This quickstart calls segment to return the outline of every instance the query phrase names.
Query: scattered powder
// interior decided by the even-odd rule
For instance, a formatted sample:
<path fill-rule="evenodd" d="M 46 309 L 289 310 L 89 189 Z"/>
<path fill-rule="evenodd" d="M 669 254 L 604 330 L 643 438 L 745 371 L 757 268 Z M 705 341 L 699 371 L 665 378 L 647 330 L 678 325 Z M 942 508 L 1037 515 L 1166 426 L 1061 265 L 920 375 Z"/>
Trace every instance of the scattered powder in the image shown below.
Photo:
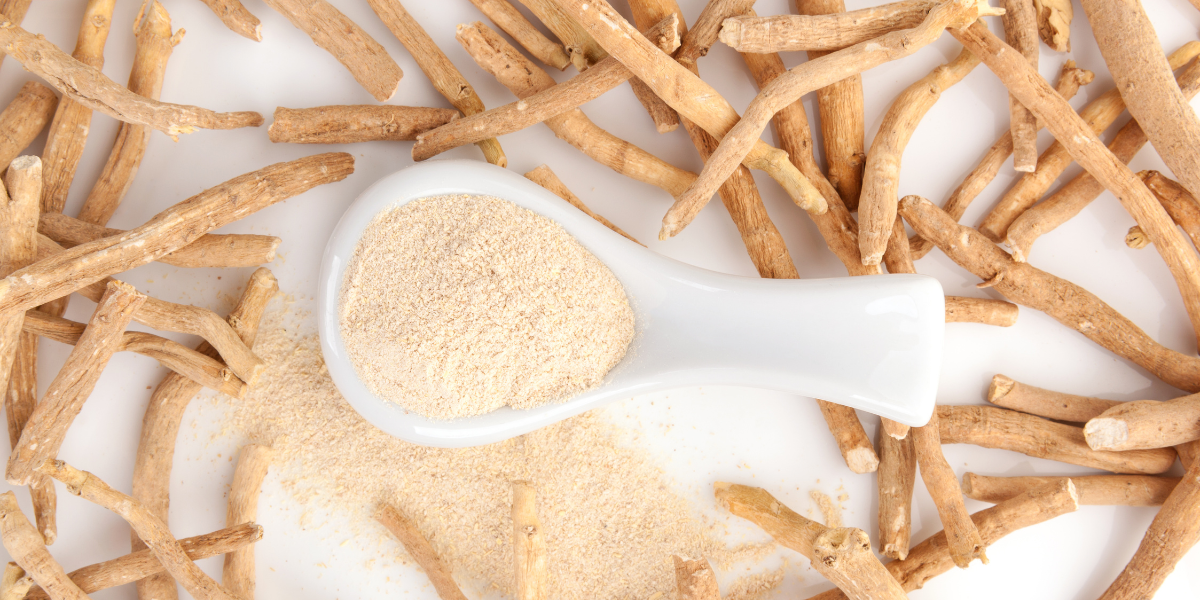
<path fill-rule="evenodd" d="M 382 530 L 369 518 L 380 501 L 390 502 L 409 516 L 451 568 L 469 595 L 492 589 L 511 595 L 514 585 L 510 508 L 512 479 L 530 479 L 538 488 L 538 513 L 545 530 L 549 552 L 549 590 L 555 599 L 675 598 L 672 555 L 704 556 L 720 569 L 730 569 L 737 562 L 760 559 L 776 547 L 770 543 L 730 549 L 718 539 L 717 527 L 698 518 L 688 502 L 671 490 L 661 469 L 647 461 L 646 452 L 619 442 L 623 431 L 594 411 L 502 443 L 467 449 L 441 449 L 416 446 L 384 434 L 358 416 L 339 394 L 327 373 L 316 336 L 285 332 L 279 311 L 267 314 L 255 351 L 269 365 L 257 386 L 243 401 L 231 399 L 230 426 L 249 440 L 274 446 L 278 456 L 295 458 L 272 473 L 299 502 L 318 510 L 349 515 L 366 531 Z"/>
<path fill-rule="evenodd" d="M 785 560 L 782 565 L 776 570 L 743 577 L 737 580 L 724 595 L 724 600 L 757 600 L 769 596 L 783 581 L 788 564 Z"/>
<path fill-rule="evenodd" d="M 827 527 L 834 528 L 838 528 L 842 527 L 842 518 L 841 507 L 834 502 L 829 496 L 818 490 L 813 489 L 809 493 L 811 500 L 817 505 L 823 516 L 824 523 Z"/>
<path fill-rule="evenodd" d="M 360 378 L 372 392 L 429 418 L 444 419 L 482 414 L 506 405 L 524 409 L 567 399 L 597 385 L 624 355 L 634 333 L 633 314 L 621 285 L 609 269 L 556 223 L 507 201 L 485 196 L 454 195 L 419 199 L 377 215 L 366 229 L 348 265 L 340 296 L 340 320 L 343 339 Z"/>

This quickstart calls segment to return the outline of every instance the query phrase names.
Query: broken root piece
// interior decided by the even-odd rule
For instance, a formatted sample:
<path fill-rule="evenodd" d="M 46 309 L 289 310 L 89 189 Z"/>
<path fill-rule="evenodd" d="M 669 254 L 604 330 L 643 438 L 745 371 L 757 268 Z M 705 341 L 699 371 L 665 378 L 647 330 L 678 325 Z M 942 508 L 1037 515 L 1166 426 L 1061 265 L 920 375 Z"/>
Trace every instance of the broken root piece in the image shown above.
<path fill-rule="evenodd" d="M 428 577 L 442 600 L 467 600 L 454 581 L 450 570 L 438 556 L 428 541 L 415 524 L 394 507 L 382 503 L 375 514 L 375 518 L 395 536 Z"/>
<path fill-rule="evenodd" d="M 1088 476 L 1073 476 L 1069 478 L 1076 487 L 1080 505 L 1160 506 L 1180 481 L 1180 477 L 1165 477 L 1142 475 L 1092 475 Z M 977 500 L 997 504 L 1042 486 L 1067 480 L 1067 477 L 1040 477 L 1034 476 L 1012 477 L 993 477 L 967 473 L 963 477 L 962 490 L 967 497 Z"/>
<path fill-rule="evenodd" d="M 337 144 L 377 141 L 409 141 L 417 139 L 418 135 L 458 119 L 461 113 L 452 109 L 382 105 L 334 105 L 300 109 L 277 107 L 274 114 L 274 119 L 268 130 L 269 139 L 274 143 Z"/>

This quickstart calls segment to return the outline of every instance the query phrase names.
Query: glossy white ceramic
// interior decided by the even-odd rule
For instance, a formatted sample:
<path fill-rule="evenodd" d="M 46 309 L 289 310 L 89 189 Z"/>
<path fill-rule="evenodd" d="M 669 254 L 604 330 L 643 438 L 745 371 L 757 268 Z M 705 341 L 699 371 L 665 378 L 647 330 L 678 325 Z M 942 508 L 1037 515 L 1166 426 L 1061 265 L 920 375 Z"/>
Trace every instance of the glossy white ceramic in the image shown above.
<path fill-rule="evenodd" d="M 324 356 L 334 383 L 356 410 L 376 427 L 408 441 L 430 446 L 461 447 L 491 443 L 522 434 L 617 399 L 670 388 L 703 385 L 733 385 L 781 390 L 843 404 L 916 426 L 926 423 L 934 406 L 943 343 L 944 297 L 940 284 L 933 278 L 913 274 L 817 280 L 769 280 L 720 274 L 663 257 L 616 234 L 546 190 L 511 171 L 478 161 L 445 160 L 420 163 L 384 177 L 361 194 L 340 219 L 326 249 L 321 270 L 319 328 Z M 460 193 L 488 195 L 505 199 L 556 221 L 612 270 L 624 287 L 635 314 L 635 338 L 625 358 L 608 375 L 601 386 L 564 402 L 521 411 L 505 407 L 484 415 L 447 421 L 430 420 L 374 395 L 359 379 L 341 340 L 337 303 L 346 265 L 364 229 L 378 212 L 422 197 Z"/>

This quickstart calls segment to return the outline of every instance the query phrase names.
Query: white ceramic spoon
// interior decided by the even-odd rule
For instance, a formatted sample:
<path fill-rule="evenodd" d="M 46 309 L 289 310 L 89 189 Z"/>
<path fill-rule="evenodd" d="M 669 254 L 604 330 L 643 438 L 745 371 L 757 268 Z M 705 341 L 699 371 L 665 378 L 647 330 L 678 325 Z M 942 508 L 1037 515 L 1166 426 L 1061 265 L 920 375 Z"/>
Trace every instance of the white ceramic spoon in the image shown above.
<path fill-rule="evenodd" d="M 720 274 L 663 257 L 616 234 L 551 193 L 514 172 L 478 161 L 443 160 L 420 163 L 383 178 L 361 194 L 340 219 L 328 244 L 321 269 L 319 329 L 324 356 L 334 382 L 351 405 L 368 421 L 397 438 L 428 446 L 463 447 L 491 443 L 519 435 L 618 399 L 673 388 L 704 385 L 733 385 L 786 391 L 843 404 L 914 426 L 924 425 L 933 411 L 943 344 L 944 294 L 934 278 L 917 275 L 894 275 L 814 280 L 772 280 Z M 446 194 L 482 194 L 505 199 L 557 222 L 605 264 L 622 283 L 635 315 L 635 337 L 625 358 L 608 375 L 601 386 L 560 403 L 519 411 L 507 407 L 479 416 L 446 421 L 428 419 L 372 394 L 357 376 L 344 348 L 336 305 L 345 268 L 364 229 L 378 212 L 419 198 Z"/>

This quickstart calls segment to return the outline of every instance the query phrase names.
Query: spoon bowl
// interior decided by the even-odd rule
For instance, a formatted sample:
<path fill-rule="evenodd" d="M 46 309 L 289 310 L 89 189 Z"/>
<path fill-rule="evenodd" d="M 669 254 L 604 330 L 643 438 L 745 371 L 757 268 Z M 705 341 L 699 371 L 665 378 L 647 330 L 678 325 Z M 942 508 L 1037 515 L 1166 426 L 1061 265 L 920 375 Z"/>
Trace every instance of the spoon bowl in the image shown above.
<path fill-rule="evenodd" d="M 619 399 L 674 388 L 704 385 L 731 385 L 785 391 L 854 407 L 914 426 L 925 425 L 933 411 L 943 344 L 944 294 L 934 278 L 917 275 L 887 275 L 815 280 L 775 280 L 733 276 L 702 269 L 659 255 L 611 231 L 549 191 L 511 171 L 476 160 L 441 160 L 421 163 L 386 176 L 364 191 L 350 206 L 336 226 L 324 254 L 319 285 L 319 331 L 324 358 L 335 385 L 360 415 L 387 433 L 413 443 L 441 447 L 476 446 L 511 438 Z M 444 421 L 426 418 L 372 393 L 357 375 L 341 336 L 338 301 L 345 269 L 363 232 L 377 214 L 416 199 L 451 194 L 485 195 L 503 199 L 557 222 L 612 271 L 624 288 L 635 317 L 635 336 L 624 359 L 607 374 L 601 385 L 562 402 L 525 410 L 504 407 L 486 414 Z"/>

